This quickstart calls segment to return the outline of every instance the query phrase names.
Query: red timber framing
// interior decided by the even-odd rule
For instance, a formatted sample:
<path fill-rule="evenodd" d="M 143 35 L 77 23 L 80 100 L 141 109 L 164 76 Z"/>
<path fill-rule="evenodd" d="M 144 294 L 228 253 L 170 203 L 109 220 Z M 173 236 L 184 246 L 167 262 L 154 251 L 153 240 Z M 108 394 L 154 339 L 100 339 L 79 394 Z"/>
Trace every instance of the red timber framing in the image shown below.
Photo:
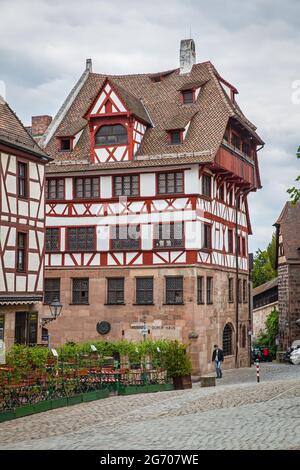
<path fill-rule="evenodd" d="M 42 159 L 24 151 L 0 144 L 1 159 L 0 164 L 0 196 L 1 202 L 0 206 L 1 224 L 0 255 L 0 275 L 2 279 L 0 291 L 0 302 L 2 296 L 14 298 L 15 296 L 30 295 L 41 298 L 43 290 L 44 242 L 45 229 L 44 224 L 44 192 L 45 188 L 44 167 L 47 160 L 42 161 Z M 25 242 L 24 251 L 25 265 L 23 270 L 17 270 L 18 236 L 21 233 L 25 234 Z M 26 164 L 25 197 L 18 195 L 18 163 Z"/>
<path fill-rule="evenodd" d="M 129 110 L 127 105 L 124 101 L 118 90 L 110 80 L 106 79 L 100 91 L 94 99 L 84 117 L 88 120 L 89 124 L 91 139 L 91 158 L 93 163 L 101 162 L 124 161 L 131 160 L 137 151 L 144 135 L 147 125 L 142 119 L 138 118 Z M 96 135 L 100 128 L 109 125 L 122 125 L 127 131 L 127 144 L 98 145 L 96 143 Z"/>

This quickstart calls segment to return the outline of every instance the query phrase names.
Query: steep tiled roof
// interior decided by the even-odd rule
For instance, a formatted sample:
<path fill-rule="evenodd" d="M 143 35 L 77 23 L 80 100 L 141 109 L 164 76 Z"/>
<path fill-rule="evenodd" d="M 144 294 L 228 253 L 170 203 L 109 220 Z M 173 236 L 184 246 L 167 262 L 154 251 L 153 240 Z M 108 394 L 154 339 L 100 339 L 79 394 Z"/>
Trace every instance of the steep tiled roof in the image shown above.
<path fill-rule="evenodd" d="M 6 144 L 6 145 L 16 147 L 25 151 L 44 158 L 48 158 L 46 153 L 38 146 L 35 140 L 34 140 L 16 115 L 2 97 L 0 95 L 0 141 Z"/>
<path fill-rule="evenodd" d="M 166 73 L 112 76 L 90 73 L 84 83 L 54 135 L 46 147 L 46 151 L 58 161 L 89 161 L 90 155 L 90 137 L 87 124 L 87 120 L 83 117 L 95 99 L 107 79 L 123 94 L 124 99 L 136 114 L 148 122 L 150 119 L 153 127 L 148 127 L 135 159 L 139 160 L 143 156 L 159 156 L 162 160 L 166 154 L 178 154 L 205 153 L 210 155 L 207 159 L 212 162 L 217 151 L 221 144 L 229 118 L 237 118 L 254 137 L 259 138 L 255 133 L 255 127 L 246 119 L 237 106 L 230 101 L 220 83 L 215 69 L 210 62 L 194 64 L 190 73 L 180 75 L 180 68 Z M 177 122 L 185 125 L 190 121 L 188 134 L 182 144 L 170 145 L 166 129 L 170 129 Z M 85 128 L 73 152 L 59 152 L 56 136 L 61 135 L 73 135 Z M 201 84 L 201 90 L 195 104 L 188 105 L 181 102 L 181 90 L 192 85 Z M 146 111 L 147 121 L 146 116 L 142 117 Z"/>
<path fill-rule="evenodd" d="M 287 202 L 284 207 L 275 225 L 280 225 L 280 231 L 282 235 L 283 246 L 284 250 L 284 255 L 288 262 L 289 261 L 300 262 L 300 201 L 296 204 L 290 203 L 292 202 Z"/>

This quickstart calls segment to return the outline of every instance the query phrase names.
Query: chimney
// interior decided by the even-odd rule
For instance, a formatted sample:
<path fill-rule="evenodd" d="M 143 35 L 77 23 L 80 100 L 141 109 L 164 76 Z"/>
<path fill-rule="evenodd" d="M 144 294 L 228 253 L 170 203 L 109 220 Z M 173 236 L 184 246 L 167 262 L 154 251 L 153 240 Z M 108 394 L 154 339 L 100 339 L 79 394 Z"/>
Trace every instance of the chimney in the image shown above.
<path fill-rule="evenodd" d="M 31 127 L 31 133 L 33 137 L 42 137 L 46 131 L 52 120 L 52 117 L 48 115 L 44 115 L 40 116 L 32 116 Z"/>
<path fill-rule="evenodd" d="M 185 40 L 181 40 L 180 47 L 180 74 L 185 74 L 189 73 L 192 69 L 192 66 L 196 63 L 196 59 L 195 44 L 193 39 L 183 39 Z"/>
<path fill-rule="evenodd" d="M 86 59 L 86 71 L 92 72 L 92 59 Z"/>

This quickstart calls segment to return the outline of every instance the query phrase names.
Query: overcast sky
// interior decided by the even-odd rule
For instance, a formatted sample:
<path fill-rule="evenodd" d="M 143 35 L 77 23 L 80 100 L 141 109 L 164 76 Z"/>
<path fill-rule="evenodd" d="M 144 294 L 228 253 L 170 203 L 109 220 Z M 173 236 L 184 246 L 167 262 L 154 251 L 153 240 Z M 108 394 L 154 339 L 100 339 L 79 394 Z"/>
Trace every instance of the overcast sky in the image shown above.
<path fill-rule="evenodd" d="M 258 153 L 263 189 L 250 196 L 250 212 L 254 234 L 250 240 L 250 249 L 265 248 L 271 237 L 274 223 L 288 197 L 286 191 L 300 172 L 300 161 L 294 156 L 300 141 L 300 92 L 300 44 L 300 0 L 252 0 L 248 3 L 237 0 L 153 0 L 149 1 L 137 0 L 88 0 L 0 0 L 0 82 L 0 94 L 6 86 L 6 98 L 26 126 L 30 123 L 31 115 L 46 114 L 54 115 L 69 91 L 84 70 L 86 58 L 93 58 L 93 71 L 101 73 L 118 73 L 155 72 L 179 67 L 179 41 L 190 36 L 190 32 L 196 43 L 197 63 L 210 59 L 221 75 L 239 89 L 238 101 L 245 114 L 258 128 L 258 132 L 266 143 L 265 148 Z"/>

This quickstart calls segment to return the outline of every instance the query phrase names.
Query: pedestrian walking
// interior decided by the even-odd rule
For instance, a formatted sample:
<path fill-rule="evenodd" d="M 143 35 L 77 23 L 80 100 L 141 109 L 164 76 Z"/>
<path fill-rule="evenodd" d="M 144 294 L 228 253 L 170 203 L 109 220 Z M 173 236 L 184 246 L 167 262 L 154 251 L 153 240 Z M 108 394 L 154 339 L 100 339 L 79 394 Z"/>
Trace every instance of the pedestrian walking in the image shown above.
<path fill-rule="evenodd" d="M 216 374 L 217 374 L 216 378 L 222 378 L 222 374 L 221 363 L 223 362 L 224 358 L 223 350 L 219 348 L 218 349 L 218 345 L 214 345 L 214 350 L 212 356 L 212 362 L 214 362 L 215 366 Z"/>

